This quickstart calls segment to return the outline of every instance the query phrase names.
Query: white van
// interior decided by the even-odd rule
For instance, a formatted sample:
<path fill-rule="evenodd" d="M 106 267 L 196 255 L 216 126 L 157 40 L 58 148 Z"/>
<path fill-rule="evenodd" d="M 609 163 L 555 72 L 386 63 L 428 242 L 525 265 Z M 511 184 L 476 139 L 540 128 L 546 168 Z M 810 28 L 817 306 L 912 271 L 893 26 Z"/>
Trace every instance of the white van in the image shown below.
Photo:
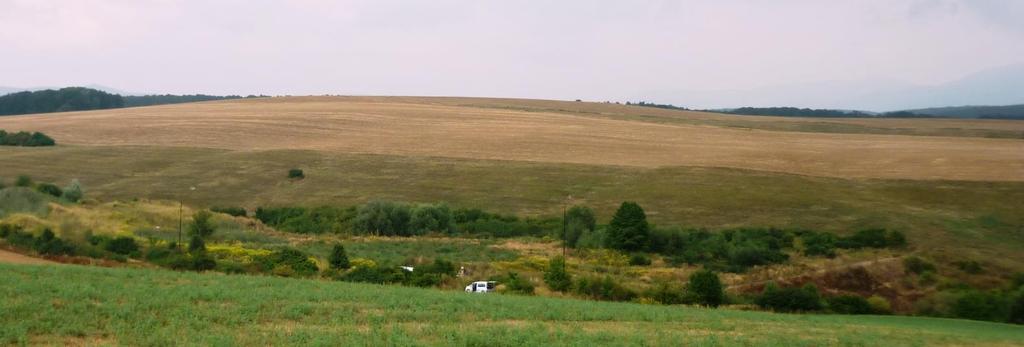
<path fill-rule="evenodd" d="M 496 286 L 496 281 L 477 281 L 472 283 L 465 287 L 465 291 L 469 293 L 475 292 L 476 293 L 486 293 L 494 291 Z"/>

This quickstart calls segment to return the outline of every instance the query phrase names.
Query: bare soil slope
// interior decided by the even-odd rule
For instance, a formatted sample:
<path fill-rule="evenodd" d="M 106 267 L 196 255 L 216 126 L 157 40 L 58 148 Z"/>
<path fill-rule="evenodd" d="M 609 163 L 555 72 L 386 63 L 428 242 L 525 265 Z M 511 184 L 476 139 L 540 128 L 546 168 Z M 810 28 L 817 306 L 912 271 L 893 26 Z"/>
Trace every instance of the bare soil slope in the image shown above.
<path fill-rule="evenodd" d="M 1024 181 L 1024 140 L 944 136 L 921 136 L 777 131 L 709 125 L 732 116 L 632 107 L 610 104 L 502 99 L 373 97 L 292 97 L 240 100 L 28 116 L 0 117 L 0 129 L 43 131 L 63 144 L 112 146 L 125 145 L 200 147 L 240 150 L 307 149 L 331 152 L 506 160 L 647 167 L 692 166 L 739 168 L 830 177 L 1012 181 Z M 941 120 L 894 120 L 895 127 L 912 126 L 939 128 L 952 124 Z M 976 128 L 1007 128 L 1016 132 L 1017 123 L 978 121 Z M 755 120 L 771 124 L 772 117 Z M 957 120 L 958 127 L 969 121 Z"/>

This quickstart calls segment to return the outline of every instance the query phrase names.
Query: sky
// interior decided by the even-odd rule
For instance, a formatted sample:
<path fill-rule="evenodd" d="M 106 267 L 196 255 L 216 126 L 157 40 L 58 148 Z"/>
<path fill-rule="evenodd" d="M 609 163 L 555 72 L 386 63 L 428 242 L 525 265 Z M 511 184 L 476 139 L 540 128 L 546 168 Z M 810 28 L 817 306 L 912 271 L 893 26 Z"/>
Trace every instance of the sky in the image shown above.
<path fill-rule="evenodd" d="M 701 108 L 772 105 L 776 103 L 807 107 L 880 109 L 904 106 L 898 101 L 879 102 L 879 95 L 898 95 L 909 90 L 936 89 L 997 69 L 1024 65 L 1024 0 L 696 1 L 494 1 L 480 0 L 386 1 L 258 1 L 200 1 L 0 0 L 0 87 L 101 85 L 133 93 L 178 93 L 304 95 L 437 95 L 666 102 Z M 992 99 L 923 97 L 921 103 L 1002 102 L 1024 96 L 1011 94 Z M 1007 88 L 983 83 L 980 88 Z"/>

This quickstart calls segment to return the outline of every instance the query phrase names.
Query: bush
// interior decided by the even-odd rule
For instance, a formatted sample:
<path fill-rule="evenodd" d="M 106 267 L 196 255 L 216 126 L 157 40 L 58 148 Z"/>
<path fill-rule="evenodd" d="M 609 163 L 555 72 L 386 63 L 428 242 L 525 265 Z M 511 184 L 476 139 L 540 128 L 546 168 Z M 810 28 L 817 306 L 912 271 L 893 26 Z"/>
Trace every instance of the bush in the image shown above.
<path fill-rule="evenodd" d="M 957 300 L 953 302 L 951 309 L 954 317 L 976 320 L 991 321 L 1000 322 L 1007 321 L 1010 315 L 1010 303 L 1004 298 L 995 293 L 976 291 L 972 290 L 960 296 Z"/>
<path fill-rule="evenodd" d="M 288 178 L 293 179 L 301 179 L 305 178 L 303 170 L 299 169 L 290 169 L 288 172 Z"/>
<path fill-rule="evenodd" d="M 212 207 L 209 209 L 213 212 L 221 213 L 237 217 L 243 217 L 247 216 L 247 212 L 244 208 L 240 207 Z"/>
<path fill-rule="evenodd" d="M 847 249 L 872 248 L 897 248 L 906 246 L 907 242 L 904 233 L 897 231 L 888 231 L 885 229 L 863 229 L 848 237 L 840 238 L 837 242 L 837 247 Z"/>
<path fill-rule="evenodd" d="M 882 297 L 876 295 L 868 298 L 867 301 L 871 309 L 872 313 L 877 314 L 892 314 L 890 302 L 886 299 Z"/>
<path fill-rule="evenodd" d="M 602 278 L 590 277 L 583 277 L 578 279 L 575 283 L 573 288 L 575 293 L 582 296 L 598 300 L 619 301 L 629 301 L 636 297 L 636 293 L 620 285 L 620 284 L 608 276 Z"/>
<path fill-rule="evenodd" d="M 125 236 L 112 239 L 108 241 L 103 245 L 103 249 L 107 251 L 115 253 L 124 255 L 128 255 L 137 252 L 139 248 L 134 238 Z"/>
<path fill-rule="evenodd" d="M 512 293 L 528 295 L 532 295 L 535 289 L 533 284 L 529 280 L 518 275 L 518 273 L 509 271 L 511 272 L 508 272 L 505 280 L 503 281 L 507 290 Z"/>
<path fill-rule="evenodd" d="M 629 261 L 629 265 L 636 266 L 648 266 L 652 263 L 651 259 L 647 255 L 640 253 L 635 253 L 630 256 Z"/>
<path fill-rule="evenodd" d="M 193 213 L 193 220 L 189 227 L 189 234 L 203 238 L 206 238 L 214 234 L 215 228 L 210 220 L 212 214 L 204 209 Z"/>
<path fill-rule="evenodd" d="M 374 283 L 379 284 L 400 283 L 405 281 L 406 275 L 406 271 L 395 268 L 384 268 L 373 266 L 356 266 L 350 271 L 337 278 L 339 280 L 349 282 Z"/>
<path fill-rule="evenodd" d="M 346 269 L 350 268 L 350 263 L 346 252 L 343 246 L 339 243 L 334 245 L 329 259 L 330 267 L 333 269 Z"/>
<path fill-rule="evenodd" d="M 280 266 L 288 267 L 295 275 L 303 277 L 311 276 L 317 273 L 319 269 L 315 263 L 309 259 L 309 256 L 298 250 L 290 248 L 280 249 L 268 255 L 261 257 L 256 260 L 262 270 L 269 273 Z"/>
<path fill-rule="evenodd" d="M 188 249 L 189 253 L 196 254 L 201 253 L 205 253 L 206 249 L 205 243 L 202 237 L 198 235 L 192 235 L 188 245 Z"/>
<path fill-rule="evenodd" d="M 568 247 L 576 247 L 578 241 L 583 234 L 595 232 L 596 224 L 596 218 L 594 213 L 589 207 L 578 205 L 568 209 L 565 215 L 566 220 L 564 221 L 566 230 L 563 239 Z"/>
<path fill-rule="evenodd" d="M 359 232 L 367 233 L 375 235 L 394 236 L 412 236 L 410 225 L 411 213 L 410 209 L 407 205 L 403 204 L 385 201 L 375 201 L 366 204 L 358 208 L 354 223 L 354 229 Z"/>
<path fill-rule="evenodd" d="M 643 293 L 644 297 L 658 303 L 667 305 L 684 304 L 691 304 L 696 302 L 696 299 L 690 294 L 680 285 L 670 283 L 668 282 L 662 281 L 655 284 Z"/>
<path fill-rule="evenodd" d="M 873 312 L 872 307 L 868 300 L 862 297 L 854 295 L 843 295 L 839 296 L 833 297 L 827 299 L 828 307 L 831 312 L 841 314 L 870 314 Z"/>
<path fill-rule="evenodd" d="M 979 274 L 983 272 L 982 266 L 979 262 L 972 260 L 967 261 L 958 261 L 954 262 L 955 266 L 962 271 L 971 274 Z"/>
<path fill-rule="evenodd" d="M 322 206 L 313 208 L 293 207 L 269 208 L 258 208 L 255 212 L 255 217 L 264 223 L 283 231 L 299 233 L 338 233 L 352 229 L 348 225 L 356 215 L 356 208 L 343 208 Z"/>
<path fill-rule="evenodd" d="M 1009 316 L 1007 322 L 1015 324 L 1024 324 L 1024 291 L 1018 291 L 1009 310 Z"/>
<path fill-rule="evenodd" d="M 20 187 L 30 187 L 34 185 L 33 181 L 30 176 L 24 175 L 20 175 L 16 178 L 15 185 L 15 186 Z"/>
<path fill-rule="evenodd" d="M 36 190 L 42 193 L 50 195 L 54 197 L 62 197 L 63 192 L 60 188 L 53 184 L 49 183 L 41 183 L 36 186 Z"/>
<path fill-rule="evenodd" d="M 905 271 L 909 273 L 918 274 L 922 274 L 926 272 L 934 272 L 936 269 L 934 265 L 928 262 L 921 258 L 915 256 L 911 256 L 904 259 L 903 263 Z"/>
<path fill-rule="evenodd" d="M 708 270 L 701 270 L 692 274 L 689 278 L 687 290 L 696 299 L 695 303 L 705 306 L 713 307 L 717 307 L 724 303 L 725 299 L 724 288 L 717 274 Z"/>
<path fill-rule="evenodd" d="M 823 256 L 831 258 L 836 256 L 835 250 L 837 238 L 834 234 L 822 232 L 807 232 L 801 237 L 804 247 L 803 253 L 808 256 Z"/>
<path fill-rule="evenodd" d="M 822 303 L 817 289 L 814 285 L 809 283 L 802 288 L 792 287 L 780 288 L 773 283 L 769 282 L 765 287 L 761 295 L 755 299 L 755 303 L 762 308 L 778 312 L 805 312 L 818 311 L 822 309 Z"/>
<path fill-rule="evenodd" d="M 434 231 L 449 233 L 454 230 L 454 225 L 452 222 L 452 214 L 450 209 L 447 205 L 441 204 L 436 205 L 422 204 L 412 209 L 409 223 L 413 233 L 419 235 Z"/>
<path fill-rule="evenodd" d="M 547 269 L 544 274 L 544 281 L 551 290 L 560 292 L 564 292 L 572 288 L 572 281 L 571 277 L 566 270 L 566 265 L 565 258 L 560 256 L 554 258 L 550 261 Z"/>
<path fill-rule="evenodd" d="M 40 132 L 35 132 L 31 133 L 23 131 L 15 133 L 8 133 L 4 130 L 0 130 L 0 145 L 7 146 L 22 146 L 27 147 L 54 146 L 56 143 L 52 138 Z"/>
<path fill-rule="evenodd" d="M 62 197 L 66 200 L 70 202 L 78 202 L 83 198 L 84 194 L 81 186 L 78 180 L 74 178 L 70 184 L 63 189 L 63 193 Z"/>
<path fill-rule="evenodd" d="M 628 251 L 638 251 L 647 249 L 648 243 L 649 226 L 647 222 L 644 210 L 635 202 L 623 202 L 616 212 L 608 226 L 606 240 L 606 246 L 612 249 Z"/>

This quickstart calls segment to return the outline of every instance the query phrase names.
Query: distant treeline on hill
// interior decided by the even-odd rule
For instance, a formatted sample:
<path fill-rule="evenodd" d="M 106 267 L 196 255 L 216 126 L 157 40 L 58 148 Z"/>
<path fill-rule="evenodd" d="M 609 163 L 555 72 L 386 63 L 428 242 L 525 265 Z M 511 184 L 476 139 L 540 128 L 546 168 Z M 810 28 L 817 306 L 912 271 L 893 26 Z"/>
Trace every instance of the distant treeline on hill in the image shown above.
<path fill-rule="evenodd" d="M 55 90 L 23 91 L 0 96 L 0 116 L 26 114 L 92 110 L 155 105 L 242 98 L 238 95 L 222 96 L 200 95 L 163 95 L 123 96 L 89 88 L 79 87 L 68 87 Z M 245 98 L 267 97 L 263 95 L 250 95 Z"/>
<path fill-rule="evenodd" d="M 720 109 L 700 110 L 698 111 L 738 115 L 796 117 L 873 118 L 968 118 L 991 119 L 1009 119 L 1024 120 L 1024 104 L 1019 105 L 995 106 L 969 106 L 947 107 L 895 111 L 880 113 L 876 113 L 854 110 L 820 109 L 789 107 L 743 107 L 732 109 Z M 649 107 L 678 110 L 692 110 L 687 108 L 668 104 L 660 104 L 641 101 L 639 102 L 626 102 L 626 105 Z"/>
<path fill-rule="evenodd" d="M 132 96 L 127 96 L 123 97 L 125 107 L 134 107 L 182 103 L 206 101 L 218 100 L 239 99 L 244 97 L 238 95 L 218 96 L 198 94 L 192 95 L 176 95 L 166 94 L 164 95 L 154 95 Z M 258 96 L 254 95 L 249 95 L 243 98 L 268 97 L 263 95 Z"/>
<path fill-rule="evenodd" d="M 119 95 L 88 88 L 76 87 L 69 87 L 56 90 L 25 91 L 0 96 L 0 115 L 10 115 L 72 111 L 117 108 L 124 107 L 124 99 Z"/>

